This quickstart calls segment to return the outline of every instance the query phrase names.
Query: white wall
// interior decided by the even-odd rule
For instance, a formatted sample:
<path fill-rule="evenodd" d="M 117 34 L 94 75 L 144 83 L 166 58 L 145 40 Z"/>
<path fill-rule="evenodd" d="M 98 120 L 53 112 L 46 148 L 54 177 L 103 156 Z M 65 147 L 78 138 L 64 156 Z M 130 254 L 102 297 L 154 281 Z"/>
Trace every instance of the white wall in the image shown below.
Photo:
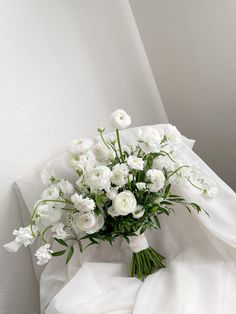
<path fill-rule="evenodd" d="M 74 1 L 60 0 L 0 0 L 0 163 L 1 167 L 0 186 L 0 214 L 1 246 L 12 239 L 11 233 L 13 228 L 18 228 L 21 224 L 19 210 L 12 189 L 12 183 L 18 178 L 50 158 L 71 140 L 77 137 L 94 135 L 96 127 L 104 124 L 113 108 L 124 107 L 133 117 L 136 125 L 166 121 L 166 116 L 162 108 L 161 101 L 127 0 Z M 15 255 L 5 252 L 1 247 L 0 256 L 0 314 L 33 314 L 38 304 L 36 283 L 33 279 L 32 267 L 27 250 L 22 250 Z"/>
<path fill-rule="evenodd" d="M 236 79 L 236 1 L 232 0 L 175 0 L 130 0 L 139 30 L 170 122 L 177 125 L 180 130 L 187 136 L 197 139 L 195 149 L 204 160 L 229 184 L 236 190 L 236 178 L 235 174 L 236 166 Z"/>

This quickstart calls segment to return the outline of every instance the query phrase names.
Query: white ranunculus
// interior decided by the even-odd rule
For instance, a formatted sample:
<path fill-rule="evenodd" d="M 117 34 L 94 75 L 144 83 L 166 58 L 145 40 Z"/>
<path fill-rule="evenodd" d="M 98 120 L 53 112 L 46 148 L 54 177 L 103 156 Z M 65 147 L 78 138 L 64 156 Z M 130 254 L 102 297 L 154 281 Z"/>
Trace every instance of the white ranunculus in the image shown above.
<path fill-rule="evenodd" d="M 53 251 L 50 248 L 50 244 L 46 244 L 42 246 L 36 251 L 35 255 L 37 258 L 38 259 L 37 264 L 40 265 L 46 264 L 52 257 L 52 255 Z"/>
<path fill-rule="evenodd" d="M 106 194 L 107 198 L 111 199 L 109 200 L 114 200 L 118 193 L 118 188 L 114 187 L 111 187 L 107 193 Z"/>
<path fill-rule="evenodd" d="M 58 184 L 61 190 L 64 194 L 70 194 L 74 193 L 74 187 L 68 180 L 64 179 L 60 180 Z"/>
<path fill-rule="evenodd" d="M 143 162 L 142 158 L 139 158 L 135 156 L 132 155 L 128 157 L 127 162 L 128 166 L 132 169 L 137 170 L 143 170 L 144 164 L 144 160 Z"/>
<path fill-rule="evenodd" d="M 61 217 L 62 215 L 62 211 L 61 206 L 63 205 L 58 205 L 55 203 L 49 203 L 49 202 L 45 204 L 44 203 L 40 204 L 37 209 L 37 214 L 39 217 L 39 222 L 46 226 L 52 224 L 53 224 L 58 221 Z"/>
<path fill-rule="evenodd" d="M 144 206 L 139 205 L 135 208 L 137 209 L 133 212 L 133 217 L 136 219 L 138 219 L 142 217 L 144 215 L 145 211 L 143 207 Z"/>
<path fill-rule="evenodd" d="M 52 227 L 51 231 L 57 233 L 53 235 L 54 238 L 61 239 L 65 239 L 68 235 L 66 231 L 64 229 L 64 224 L 62 223 L 58 223 Z"/>
<path fill-rule="evenodd" d="M 83 231 L 89 234 L 90 234 L 94 233 L 98 231 L 103 227 L 104 223 L 104 218 L 100 213 L 98 216 L 93 212 L 88 212 L 86 213 L 80 213 L 78 214 L 73 217 L 72 226 L 76 233 Z"/>
<path fill-rule="evenodd" d="M 76 153 L 70 154 L 69 159 L 70 164 L 77 170 L 82 171 L 82 172 L 87 171 L 94 167 L 96 164 L 96 159 L 94 155 L 91 151 L 90 151 L 85 154 L 81 154 L 83 155 Z"/>
<path fill-rule="evenodd" d="M 93 141 L 91 139 L 87 138 L 82 138 L 84 139 L 80 139 L 72 141 L 69 145 L 69 152 L 73 154 L 84 154 L 88 152 L 92 147 L 93 145 Z"/>
<path fill-rule="evenodd" d="M 54 184 L 50 186 L 45 190 L 44 191 L 41 195 L 41 198 L 47 200 L 57 200 L 59 198 L 60 192 L 58 187 L 56 187 L 58 186 Z"/>
<path fill-rule="evenodd" d="M 134 212 L 136 209 L 137 203 L 136 199 L 134 195 L 131 191 L 125 190 L 117 195 L 113 202 L 113 204 L 114 212 L 118 215 L 127 215 Z"/>
<path fill-rule="evenodd" d="M 111 114 L 110 119 L 113 127 L 117 129 L 124 129 L 128 127 L 131 123 L 131 119 L 129 115 L 123 110 L 122 109 L 118 109 Z"/>
<path fill-rule="evenodd" d="M 147 186 L 145 182 L 140 182 L 136 183 L 137 188 L 139 191 L 144 190 L 148 187 Z"/>
<path fill-rule="evenodd" d="M 52 169 L 46 168 L 42 170 L 41 173 L 40 173 L 43 184 L 48 185 L 49 185 L 55 182 L 56 178 L 55 172 Z"/>
<path fill-rule="evenodd" d="M 112 176 L 112 172 L 111 171 L 108 167 L 104 166 L 97 166 L 86 173 L 85 183 L 89 186 L 92 192 L 100 191 L 103 190 L 108 191 L 110 187 L 111 182 L 110 181 Z"/>
<path fill-rule="evenodd" d="M 161 171 L 157 169 L 149 169 L 146 174 L 147 180 L 151 182 L 152 183 L 148 184 L 148 187 L 151 192 L 157 192 L 161 189 L 162 189 L 165 183 L 165 177 L 162 171 Z"/>
<path fill-rule="evenodd" d="M 172 146 L 177 146 L 182 143 L 182 136 L 180 132 L 178 131 L 176 127 L 170 124 L 166 124 L 164 127 L 164 132 L 169 144 Z"/>
<path fill-rule="evenodd" d="M 75 194 L 71 196 L 71 201 L 74 203 L 75 207 L 76 208 L 82 212 L 89 212 L 94 210 L 96 205 L 93 199 L 87 197 L 83 197 L 83 196 L 76 193 Z"/>
<path fill-rule="evenodd" d="M 139 132 L 138 140 L 140 148 L 146 153 L 150 153 L 159 152 L 161 148 L 161 138 L 157 130 L 151 127 L 146 127 L 148 128 L 141 129 Z"/>
<path fill-rule="evenodd" d="M 20 227 L 19 230 L 14 230 L 13 233 L 14 237 L 15 235 L 15 240 L 11 242 L 4 245 L 4 248 L 11 252 L 15 252 L 18 251 L 21 246 L 24 245 L 25 247 L 32 244 L 33 243 L 35 238 L 34 237 L 32 233 L 31 228 L 32 227 L 28 226 L 24 228 Z M 32 228 L 33 228 L 33 232 L 37 232 L 37 227 L 33 225 Z"/>
<path fill-rule="evenodd" d="M 111 182 L 116 185 L 118 186 L 122 186 L 126 184 L 128 181 L 129 170 L 127 165 L 123 163 L 124 164 L 116 164 L 112 169 L 112 175 Z"/>
<path fill-rule="evenodd" d="M 105 161 L 114 159 L 115 155 L 115 152 L 111 149 L 110 149 L 103 143 L 97 143 L 94 147 L 94 153 L 97 160 L 97 161 L 101 162 L 105 162 Z"/>
<path fill-rule="evenodd" d="M 174 167 L 174 162 L 167 156 L 158 156 L 153 159 L 153 164 L 152 168 L 157 169 L 163 170 L 161 169 L 165 168 L 168 171 L 173 171 Z"/>

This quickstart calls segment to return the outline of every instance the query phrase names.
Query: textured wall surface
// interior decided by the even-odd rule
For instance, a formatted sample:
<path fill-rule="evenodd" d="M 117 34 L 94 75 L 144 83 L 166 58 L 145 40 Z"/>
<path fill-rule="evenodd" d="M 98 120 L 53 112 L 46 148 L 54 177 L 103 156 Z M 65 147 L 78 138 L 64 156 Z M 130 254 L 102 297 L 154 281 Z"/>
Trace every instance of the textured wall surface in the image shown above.
<path fill-rule="evenodd" d="M 176 125 L 186 136 L 197 139 L 195 149 L 198 153 L 229 185 L 236 190 L 236 147 L 235 143 L 236 133 L 236 2 L 232 0 L 201 0 L 197 1 L 191 0 L 181 0 L 177 1 L 169 0 L 130 0 L 139 30 L 170 122 Z"/>
<path fill-rule="evenodd" d="M 12 184 L 15 180 L 53 156 L 75 137 L 95 135 L 95 128 L 106 122 L 111 111 L 118 107 L 126 108 L 135 120 L 135 125 L 162 122 L 166 119 L 158 92 L 129 5 L 127 1 L 105 0 L 96 1 L 39 0 L 6 1 L 0 0 L 0 162 L 1 166 L 0 187 L 0 227 L 1 231 L 0 264 L 0 314 L 34 314 L 38 304 L 37 286 L 33 275 L 31 262 L 27 250 L 22 250 L 16 254 L 11 254 L 2 249 L 2 244 L 12 239 L 11 233 L 13 228 L 18 228 L 21 224 L 21 218 L 12 188 Z"/>

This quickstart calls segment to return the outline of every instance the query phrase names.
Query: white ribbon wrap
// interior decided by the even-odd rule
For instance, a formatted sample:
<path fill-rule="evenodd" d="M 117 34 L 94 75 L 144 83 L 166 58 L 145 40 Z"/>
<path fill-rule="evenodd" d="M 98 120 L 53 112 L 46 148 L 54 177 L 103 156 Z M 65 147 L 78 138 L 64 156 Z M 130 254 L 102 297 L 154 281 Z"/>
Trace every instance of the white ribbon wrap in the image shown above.
<path fill-rule="evenodd" d="M 134 253 L 137 253 L 148 248 L 149 246 L 149 245 L 145 236 L 143 232 L 141 235 L 133 236 L 129 237 L 129 245 L 131 249 Z"/>

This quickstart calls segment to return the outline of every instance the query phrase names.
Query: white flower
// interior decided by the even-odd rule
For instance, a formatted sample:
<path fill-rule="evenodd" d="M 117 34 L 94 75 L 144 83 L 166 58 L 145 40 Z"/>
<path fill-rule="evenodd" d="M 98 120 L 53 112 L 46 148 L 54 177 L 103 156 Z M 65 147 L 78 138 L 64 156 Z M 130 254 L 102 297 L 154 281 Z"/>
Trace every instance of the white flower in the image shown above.
<path fill-rule="evenodd" d="M 113 187 L 108 190 L 110 191 L 107 191 L 106 195 L 110 200 L 114 200 L 118 193 L 118 188 Z"/>
<path fill-rule="evenodd" d="M 174 167 L 174 162 L 167 156 L 158 156 L 153 159 L 153 163 L 152 167 L 155 169 L 160 169 L 161 171 L 164 167 L 167 171 L 173 171 Z"/>
<path fill-rule="evenodd" d="M 43 203 L 39 205 L 37 209 L 37 215 L 38 215 L 40 219 L 38 220 L 44 225 L 48 225 L 53 224 L 59 220 L 61 218 L 62 214 L 61 205 L 57 205 L 56 203 L 47 203 L 45 204 Z"/>
<path fill-rule="evenodd" d="M 147 189 L 145 188 L 147 187 L 145 182 L 139 182 L 137 183 L 136 184 L 137 188 L 139 191 Z"/>
<path fill-rule="evenodd" d="M 53 253 L 53 252 L 50 248 L 50 244 L 46 244 L 42 246 L 36 251 L 35 256 L 36 256 L 38 260 L 37 263 L 38 265 L 42 265 L 48 262 L 52 257 L 51 253 Z"/>
<path fill-rule="evenodd" d="M 73 217 L 72 226 L 76 233 L 83 231 L 89 234 L 95 233 L 96 232 L 100 230 L 104 224 L 104 218 L 100 213 L 98 216 L 93 212 L 89 212 L 85 213 L 80 213 L 78 214 Z"/>
<path fill-rule="evenodd" d="M 88 188 L 84 183 L 84 176 L 80 176 L 76 182 L 77 188 L 78 191 L 83 194 L 83 193 L 87 193 L 88 192 Z"/>
<path fill-rule="evenodd" d="M 51 231 L 57 233 L 52 237 L 59 239 L 64 239 L 66 238 L 68 234 L 67 233 L 63 228 L 64 228 L 64 224 L 62 223 L 58 223 L 52 227 Z"/>
<path fill-rule="evenodd" d="M 93 142 L 92 140 L 88 138 L 83 138 L 85 139 L 80 139 L 72 141 L 69 145 L 69 152 L 73 154 L 84 154 L 86 153 L 92 148 Z"/>
<path fill-rule="evenodd" d="M 90 187 L 91 191 L 93 191 L 94 192 L 103 190 L 108 191 L 110 187 L 110 181 L 112 176 L 112 172 L 111 171 L 108 167 L 104 166 L 97 166 L 86 173 L 86 177 L 85 180 L 86 184 Z"/>
<path fill-rule="evenodd" d="M 151 127 L 148 127 L 139 131 L 139 135 L 138 139 L 139 145 L 144 152 L 147 153 L 155 152 L 159 152 L 161 147 L 161 138 L 157 130 Z"/>
<path fill-rule="evenodd" d="M 164 129 L 165 135 L 170 145 L 175 146 L 177 146 L 182 143 L 182 138 L 181 134 L 177 129 L 176 127 L 170 124 L 166 124 L 164 127 Z"/>
<path fill-rule="evenodd" d="M 86 197 L 84 198 L 83 196 L 76 193 L 73 196 L 72 194 L 71 201 L 74 203 L 75 207 L 76 208 L 82 212 L 89 212 L 95 209 L 95 203 L 93 199 Z"/>
<path fill-rule="evenodd" d="M 56 185 L 52 185 L 50 186 L 45 190 L 44 191 L 41 195 L 42 200 L 43 199 L 50 200 L 57 200 L 59 197 L 60 192 L 57 186 Z"/>
<path fill-rule="evenodd" d="M 204 191 L 203 195 L 209 198 L 215 198 L 218 192 L 218 188 L 216 187 L 210 187 L 210 188 Z"/>
<path fill-rule="evenodd" d="M 14 230 L 13 233 L 16 237 L 14 241 L 11 242 L 4 245 L 4 248 L 8 250 L 10 252 L 14 252 L 18 251 L 21 246 L 24 245 L 25 247 L 32 244 L 34 241 L 34 237 L 32 233 L 31 228 L 32 227 L 28 226 L 24 228 L 20 227 L 19 230 Z M 36 226 L 32 226 L 34 232 L 38 231 Z"/>
<path fill-rule="evenodd" d="M 149 190 L 152 192 L 157 192 L 162 188 L 163 188 L 165 181 L 165 177 L 162 171 L 155 169 L 151 169 L 147 171 L 146 176 L 149 181 L 151 181 L 150 185 L 149 183 L 148 186 Z"/>
<path fill-rule="evenodd" d="M 60 180 L 58 184 L 61 190 L 64 194 L 72 194 L 74 192 L 74 188 L 72 184 L 67 180 L 65 179 L 61 179 L 63 180 Z"/>
<path fill-rule="evenodd" d="M 48 185 L 49 185 L 55 182 L 56 179 L 55 172 L 51 169 L 46 168 L 42 170 L 41 173 L 40 173 L 43 184 Z"/>
<path fill-rule="evenodd" d="M 132 155 L 128 157 L 127 162 L 128 166 L 132 169 L 139 170 L 143 170 L 144 164 L 144 160 L 143 162 L 142 158 L 139 158 L 135 156 Z"/>
<path fill-rule="evenodd" d="M 121 109 L 119 109 L 117 110 L 111 114 L 110 119 L 113 127 L 117 129 L 123 129 L 128 127 L 131 123 L 131 119 L 129 115 L 123 110 Z"/>
<path fill-rule="evenodd" d="M 99 162 L 103 162 L 108 160 L 110 159 L 114 159 L 115 155 L 115 152 L 111 149 L 108 148 L 105 144 L 101 143 L 97 143 L 94 147 L 94 153 L 96 158 Z"/>
<path fill-rule="evenodd" d="M 118 194 L 113 202 L 113 204 L 114 212 L 118 215 L 127 215 L 134 212 L 136 209 L 137 203 L 136 199 L 134 195 L 131 191 L 126 190 Z"/>
<path fill-rule="evenodd" d="M 129 170 L 127 165 L 123 163 L 124 164 L 116 164 L 112 169 L 112 175 L 111 182 L 116 185 L 118 186 L 122 186 L 126 184 L 128 181 Z"/>
<path fill-rule="evenodd" d="M 145 211 L 143 207 L 144 206 L 139 205 L 135 208 L 137 209 L 133 212 L 133 217 L 136 219 L 140 218 L 144 215 Z"/>
<path fill-rule="evenodd" d="M 82 171 L 82 172 L 87 171 L 94 167 L 96 164 L 96 159 L 94 155 L 91 151 L 90 151 L 85 154 L 82 154 L 74 153 L 69 156 L 69 161 L 72 166 L 77 170 Z"/>

